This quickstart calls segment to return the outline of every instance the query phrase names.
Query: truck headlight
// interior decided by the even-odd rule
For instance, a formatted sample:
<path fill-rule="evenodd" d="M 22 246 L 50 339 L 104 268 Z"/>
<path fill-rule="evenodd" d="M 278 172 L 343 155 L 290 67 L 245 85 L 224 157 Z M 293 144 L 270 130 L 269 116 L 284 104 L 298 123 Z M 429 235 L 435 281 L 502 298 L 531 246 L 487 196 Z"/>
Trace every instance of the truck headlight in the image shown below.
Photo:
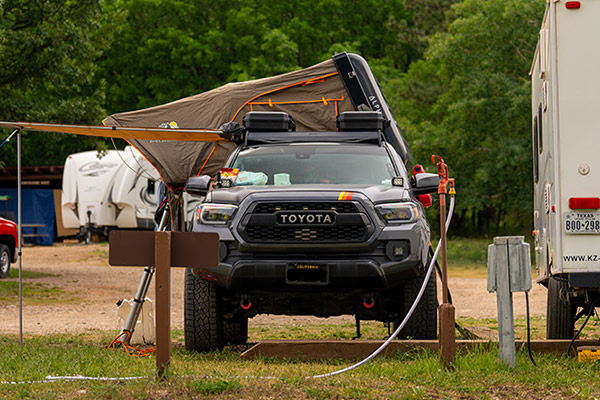
<path fill-rule="evenodd" d="M 206 224 L 227 224 L 231 219 L 238 207 L 234 205 L 228 204 L 214 204 L 206 203 L 198 206 L 196 210 L 196 218 L 199 223 Z"/>
<path fill-rule="evenodd" d="M 405 223 L 414 222 L 418 218 L 419 214 L 418 208 L 416 204 L 408 202 L 402 203 L 393 203 L 377 205 L 376 208 L 383 220 L 387 222 L 398 223 Z"/>

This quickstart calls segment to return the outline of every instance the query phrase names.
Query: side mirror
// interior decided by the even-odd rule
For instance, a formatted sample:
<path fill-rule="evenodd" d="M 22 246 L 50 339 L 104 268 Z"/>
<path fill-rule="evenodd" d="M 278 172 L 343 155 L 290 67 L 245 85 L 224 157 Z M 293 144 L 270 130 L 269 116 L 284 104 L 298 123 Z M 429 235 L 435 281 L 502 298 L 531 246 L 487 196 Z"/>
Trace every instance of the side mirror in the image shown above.
<path fill-rule="evenodd" d="M 184 190 L 188 193 L 192 195 L 199 196 L 205 196 L 208 192 L 210 188 L 211 181 L 211 177 L 208 175 L 203 175 L 199 176 L 190 177 L 187 181 Z"/>
<path fill-rule="evenodd" d="M 414 176 L 415 181 L 415 185 L 412 192 L 416 195 L 420 195 L 433 193 L 437 192 L 439 185 L 440 179 L 438 175 L 433 173 L 420 173 Z"/>

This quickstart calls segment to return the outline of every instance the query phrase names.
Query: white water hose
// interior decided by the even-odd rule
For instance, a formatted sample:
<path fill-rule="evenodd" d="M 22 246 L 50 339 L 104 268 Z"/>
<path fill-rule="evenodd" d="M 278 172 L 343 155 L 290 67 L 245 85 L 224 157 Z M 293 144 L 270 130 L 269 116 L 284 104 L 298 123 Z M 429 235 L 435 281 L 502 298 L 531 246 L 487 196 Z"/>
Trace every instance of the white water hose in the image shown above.
<path fill-rule="evenodd" d="M 434 254 L 431 260 L 421 287 L 419 292 L 415 300 L 402 322 L 387 340 L 377 349 L 373 353 L 363 360 L 353 365 L 343 369 L 329 373 L 313 376 L 310 378 L 323 378 L 338 375 L 347 372 L 365 364 L 374 358 L 392 342 L 404 327 L 411 316 L 412 316 L 424 293 L 430 277 L 432 273 L 434 265 L 441 247 L 441 240 L 437 246 Z M 454 206 L 454 196 L 451 196 L 449 210 L 445 228 L 447 233 L 452 218 Z"/>

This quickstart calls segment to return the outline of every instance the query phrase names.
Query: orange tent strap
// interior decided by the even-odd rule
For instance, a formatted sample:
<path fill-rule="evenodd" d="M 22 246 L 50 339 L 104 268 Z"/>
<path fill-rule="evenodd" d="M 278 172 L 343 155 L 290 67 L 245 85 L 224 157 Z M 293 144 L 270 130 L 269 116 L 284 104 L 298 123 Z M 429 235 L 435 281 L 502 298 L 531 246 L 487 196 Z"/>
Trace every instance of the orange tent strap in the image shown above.
<path fill-rule="evenodd" d="M 324 82 L 324 78 L 314 78 L 316 79 L 312 80 L 306 82 L 301 85 L 304 86 L 305 86 L 316 83 L 322 83 Z"/>
<path fill-rule="evenodd" d="M 326 99 L 324 98 L 326 97 L 322 97 L 322 101 L 325 106 L 328 106 L 328 103 Z"/>
<path fill-rule="evenodd" d="M 273 103 L 270 97 L 268 103 L 271 108 L 273 107 Z"/>
<path fill-rule="evenodd" d="M 298 82 L 285 86 L 268 91 L 260 94 L 250 99 L 243 104 L 236 112 L 231 120 L 233 122 L 241 110 L 247 105 L 254 100 L 268 94 L 272 93 L 288 88 L 308 83 L 322 79 L 323 80 L 329 77 L 333 76 L 338 75 L 338 71 L 333 73 L 329 74 L 319 77 L 317 77 Z"/>
<path fill-rule="evenodd" d="M 264 102 L 251 102 L 247 104 L 251 106 L 256 105 L 278 105 L 299 104 L 320 103 L 324 103 L 326 106 L 328 101 L 335 101 L 333 102 L 343 101 L 344 97 L 339 98 L 332 98 L 326 99 L 322 98 L 318 100 L 302 100 L 294 101 Z"/>
<path fill-rule="evenodd" d="M 211 157 L 215 151 L 218 146 L 216 142 L 215 144 L 209 155 L 200 169 L 197 175 L 198 177 L 202 171 Z"/>

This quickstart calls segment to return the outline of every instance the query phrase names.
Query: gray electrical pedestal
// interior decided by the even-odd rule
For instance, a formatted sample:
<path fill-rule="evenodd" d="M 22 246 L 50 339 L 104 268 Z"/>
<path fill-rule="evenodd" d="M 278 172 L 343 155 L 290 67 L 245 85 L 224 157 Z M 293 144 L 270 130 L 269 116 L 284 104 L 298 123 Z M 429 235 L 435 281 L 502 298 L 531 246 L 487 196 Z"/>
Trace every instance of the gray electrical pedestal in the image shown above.
<path fill-rule="evenodd" d="M 524 241 L 524 236 L 512 236 L 510 237 L 494 237 L 494 244 L 488 246 L 488 277 L 487 288 L 489 292 L 496 292 L 497 298 L 500 353 L 501 357 L 510 368 L 514 367 L 516 362 L 516 353 L 514 335 L 514 322 L 512 292 L 528 292 L 532 286 L 530 251 L 530 245 Z"/>

